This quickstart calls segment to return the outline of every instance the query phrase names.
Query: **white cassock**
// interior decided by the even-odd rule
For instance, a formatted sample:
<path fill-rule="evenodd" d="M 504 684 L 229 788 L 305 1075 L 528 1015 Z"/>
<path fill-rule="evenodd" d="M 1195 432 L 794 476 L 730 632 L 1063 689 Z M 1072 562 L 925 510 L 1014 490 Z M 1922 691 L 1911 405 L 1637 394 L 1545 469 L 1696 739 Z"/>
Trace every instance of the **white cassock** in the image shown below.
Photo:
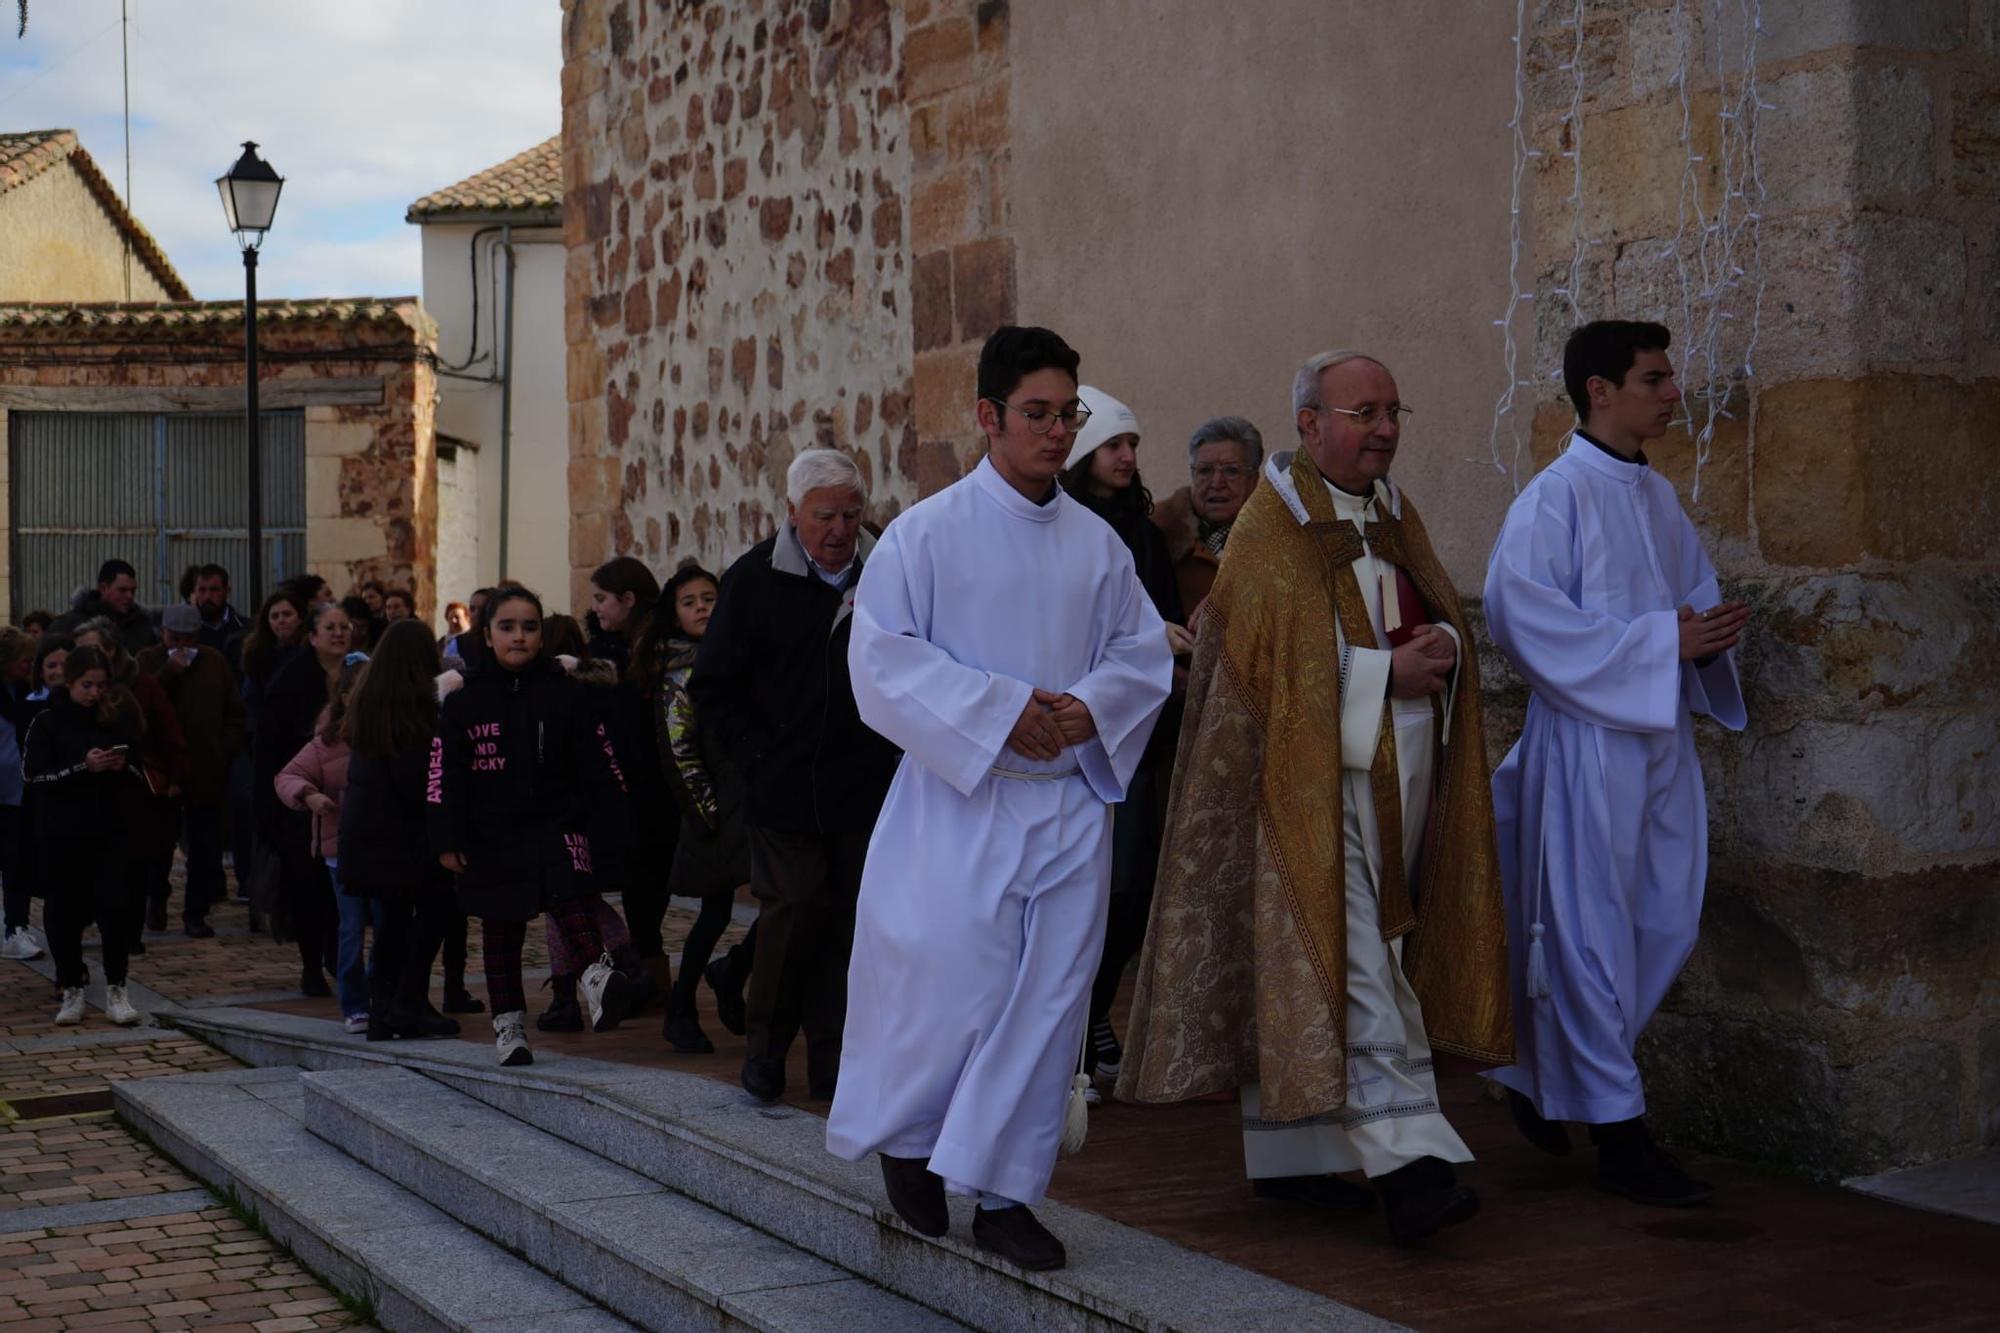
<path fill-rule="evenodd" d="M 1241 1088 L 1246 1172 L 1251 1179 L 1360 1171 L 1381 1176 L 1427 1155 L 1451 1162 L 1471 1161 L 1473 1156 L 1443 1116 L 1437 1100 L 1433 1062 L 1419 1003 L 1401 967 L 1402 939 L 1382 941 L 1379 908 L 1380 847 L 1371 775 L 1389 684 L 1392 649 L 1349 648 L 1342 635 L 1338 647 L 1343 656 L 1341 736 L 1348 966 L 1346 999 L 1347 1100 L 1338 1112 L 1301 1122 L 1267 1122 L 1260 1117 L 1260 1088 L 1252 1083 Z M 1403 850 L 1408 883 L 1415 884 L 1432 793 L 1436 725 L 1430 697 L 1391 700 L 1402 810 Z M 1364 553 L 1353 565 L 1378 643 L 1387 643 L 1383 589 L 1387 582 L 1390 608 L 1396 607 L 1393 566 L 1376 558 L 1366 543 L 1368 523 L 1379 505 L 1399 505 L 1396 488 L 1384 481 L 1360 498 L 1326 483 L 1338 518 L 1355 523 L 1364 537 Z M 1265 473 L 1300 522 L 1307 520 L 1292 477 L 1289 453 L 1268 460 Z"/>
<path fill-rule="evenodd" d="M 1068 1090 L 1079 1063 L 1090 985 L 1101 955 L 1108 898 L 1110 802 L 1121 800 L 1171 686 L 1172 662 L 1163 624 L 1137 580 L 1128 550 L 1108 526 L 1060 491 L 1044 506 L 1025 499 L 983 460 L 970 475 L 893 520 L 867 563 L 858 589 L 848 662 L 861 718 L 905 752 L 870 841 L 851 956 L 842 1067 L 826 1135 L 830 1151 L 854 1161 L 871 1152 L 925 1159 L 954 1192 L 995 1194 L 1023 1204 L 1041 1200 L 1057 1159 Z M 1004 747 L 1034 688 L 1072 694 L 1087 705 L 1099 734 L 1050 761 L 1031 761 Z"/>
<path fill-rule="evenodd" d="M 1679 606 L 1706 611 L 1721 600 L 1715 573 L 1670 483 L 1643 463 L 1626 462 L 1579 435 L 1514 501 L 1492 554 L 1483 602 L 1494 641 L 1533 688 L 1523 734 L 1491 781 L 1508 916 L 1517 1062 L 1491 1077 L 1531 1098 L 1545 1118 L 1593 1123 L 1624 1121 L 1645 1112 L 1634 1045 L 1695 945 L 1706 874 L 1708 822 L 1692 717 L 1703 712 L 1735 731 L 1746 717 L 1732 653 L 1702 668 L 1679 659 Z M 1535 925 L 1540 924 L 1550 994 L 1530 996 L 1527 973 Z"/>

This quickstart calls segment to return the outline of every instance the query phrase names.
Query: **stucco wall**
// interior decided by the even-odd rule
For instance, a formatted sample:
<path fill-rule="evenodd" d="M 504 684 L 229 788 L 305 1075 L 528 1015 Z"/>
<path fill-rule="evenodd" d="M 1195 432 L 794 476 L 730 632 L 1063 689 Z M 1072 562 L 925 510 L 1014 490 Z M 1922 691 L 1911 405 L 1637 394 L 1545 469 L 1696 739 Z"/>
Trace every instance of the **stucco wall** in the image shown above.
<path fill-rule="evenodd" d="M 1405 401 L 1417 408 L 1395 466 L 1459 586 L 1474 590 L 1512 487 L 1485 462 L 1493 400 L 1501 386 L 1494 317 L 1506 303 L 1507 120 L 1512 111 L 1512 7 L 1431 0 L 1387 6 L 1365 0 L 1268 0 L 1226 22 L 1203 0 L 1110 0 L 1101 4 L 1016 7 L 1012 21 L 1011 212 L 1023 321 L 1056 327 L 1082 354 L 1085 378 L 1131 405 L 1145 428 L 1139 464 L 1156 497 L 1187 483 L 1186 438 L 1203 419 L 1229 412 L 1249 417 L 1272 448 L 1293 448 L 1290 376 L 1305 356 L 1334 345 L 1367 349 L 1391 366 Z"/>
<path fill-rule="evenodd" d="M 478 450 L 461 455 L 459 478 L 478 494 L 471 524 L 452 523 L 452 530 L 474 533 L 471 582 L 443 584 L 444 600 L 463 600 L 475 586 L 495 583 L 504 575 L 541 591 L 560 607 L 569 593 L 569 507 L 559 499 L 566 492 L 569 457 L 563 310 L 565 257 L 559 229 L 518 227 L 512 235 L 516 258 L 514 307 L 509 536 L 507 570 L 500 568 L 501 386 L 440 373 L 437 429 L 443 434 L 476 442 Z M 459 375 L 492 376 L 498 364 L 496 352 L 503 330 L 505 256 L 497 250 L 497 230 L 479 239 L 477 360 L 473 365 L 473 280 L 470 253 L 475 235 L 489 224 L 430 223 L 423 226 L 424 305 L 439 327 L 439 359 L 445 366 L 465 366 Z"/>
<path fill-rule="evenodd" d="M 564 191 L 569 249 L 568 358 L 572 597 L 582 600 L 589 570 L 611 554 L 637 554 L 663 571 L 682 555 L 719 567 L 774 530 L 783 513 L 783 473 L 798 449 L 825 442 L 850 450 L 872 483 L 873 516 L 885 520 L 916 494 L 908 414 L 911 362 L 904 204 L 909 168 L 897 55 L 900 11 L 885 0 L 799 5 L 747 0 L 726 5 L 657 7 L 626 0 L 565 0 Z"/>
<path fill-rule="evenodd" d="M 121 301 L 126 299 L 124 237 L 71 165 L 66 162 L 49 169 L 0 196 L 0 290 L 0 301 Z M 131 265 L 131 301 L 170 300 L 171 295 L 135 255 Z"/>

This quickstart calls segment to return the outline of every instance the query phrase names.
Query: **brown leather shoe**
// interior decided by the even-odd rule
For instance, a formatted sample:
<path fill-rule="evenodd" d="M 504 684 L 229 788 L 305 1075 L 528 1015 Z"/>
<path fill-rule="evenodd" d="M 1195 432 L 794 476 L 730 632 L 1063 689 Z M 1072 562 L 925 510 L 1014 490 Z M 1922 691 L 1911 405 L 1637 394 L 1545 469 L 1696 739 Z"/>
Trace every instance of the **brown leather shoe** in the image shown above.
<path fill-rule="evenodd" d="M 1066 1263 L 1066 1251 L 1060 1240 L 1044 1227 L 1024 1204 L 1002 1209 L 976 1208 L 974 1217 L 973 1232 L 975 1241 L 983 1248 L 1027 1270 L 1044 1271 L 1062 1268 Z"/>
<path fill-rule="evenodd" d="M 880 1153 L 881 1168 L 888 1199 L 899 1216 L 920 1234 L 933 1238 L 943 1236 L 949 1230 L 950 1222 L 943 1179 L 928 1170 L 928 1159 L 902 1158 Z"/>

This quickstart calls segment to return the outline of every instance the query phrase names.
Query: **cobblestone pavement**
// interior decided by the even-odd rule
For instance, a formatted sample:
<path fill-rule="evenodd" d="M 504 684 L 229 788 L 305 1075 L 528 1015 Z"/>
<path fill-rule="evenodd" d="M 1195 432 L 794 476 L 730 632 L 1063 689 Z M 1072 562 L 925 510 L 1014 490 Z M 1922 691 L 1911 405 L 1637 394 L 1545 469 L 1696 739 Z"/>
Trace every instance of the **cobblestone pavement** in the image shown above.
<path fill-rule="evenodd" d="M 114 1118 L 105 1095 L 116 1081 L 230 1067 L 232 1058 L 187 1036 L 151 1024 L 119 1030 L 94 1006 L 81 1026 L 55 1027 L 56 993 L 43 959 L 0 963 L 0 1174 L 0 1333 L 37 1333 L 41 1330 L 296 1330 L 373 1327 L 290 1257 Z M 218 938 L 199 942 L 174 931 L 147 934 L 148 952 L 132 961 L 130 981 L 182 1002 L 296 990 L 297 951 L 246 931 L 246 908 L 231 902 L 212 915 Z"/>

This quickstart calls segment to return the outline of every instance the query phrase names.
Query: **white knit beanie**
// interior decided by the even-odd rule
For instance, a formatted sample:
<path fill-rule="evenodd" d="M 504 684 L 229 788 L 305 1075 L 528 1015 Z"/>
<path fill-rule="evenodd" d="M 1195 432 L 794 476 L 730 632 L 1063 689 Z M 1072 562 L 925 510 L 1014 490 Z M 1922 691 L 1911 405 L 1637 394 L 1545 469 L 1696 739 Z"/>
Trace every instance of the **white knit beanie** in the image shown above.
<path fill-rule="evenodd" d="M 1085 425 L 1074 435 L 1064 470 L 1074 466 L 1100 446 L 1122 434 L 1142 434 L 1136 416 L 1126 405 L 1095 387 L 1079 386 L 1078 394 L 1082 404 L 1091 413 Z"/>

